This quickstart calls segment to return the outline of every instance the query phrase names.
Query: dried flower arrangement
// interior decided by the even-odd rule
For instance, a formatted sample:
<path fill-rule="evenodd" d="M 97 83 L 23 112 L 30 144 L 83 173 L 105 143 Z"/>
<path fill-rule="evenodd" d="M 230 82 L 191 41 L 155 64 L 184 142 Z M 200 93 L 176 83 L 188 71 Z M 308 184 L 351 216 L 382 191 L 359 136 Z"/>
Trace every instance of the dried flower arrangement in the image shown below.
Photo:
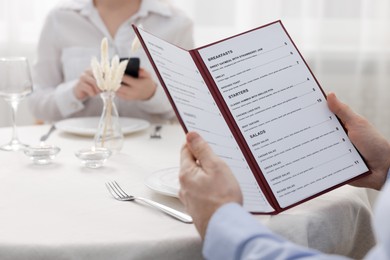
<path fill-rule="evenodd" d="M 118 90 L 121 85 L 122 78 L 127 65 L 127 59 L 119 63 L 119 57 L 116 55 L 112 58 L 111 65 L 109 61 L 108 47 L 108 43 L 107 38 L 103 38 L 101 45 L 101 60 L 100 64 L 95 56 L 92 60 L 91 65 L 92 71 L 95 78 L 98 86 L 100 90 L 105 91 L 114 91 Z"/>
<path fill-rule="evenodd" d="M 101 45 L 101 59 L 100 64 L 96 57 L 92 58 L 91 65 L 92 71 L 98 87 L 102 92 L 101 96 L 104 102 L 104 106 L 102 116 L 99 123 L 98 130 L 95 136 L 95 145 L 103 147 L 109 146 L 111 144 L 105 144 L 109 141 L 113 143 L 110 148 L 114 150 L 120 150 L 122 146 L 123 136 L 119 122 L 119 117 L 113 100 L 116 91 L 120 88 L 122 80 L 128 61 L 126 60 L 120 62 L 118 56 L 116 55 L 111 59 L 111 65 L 109 61 L 108 44 L 107 38 L 103 38 Z"/>

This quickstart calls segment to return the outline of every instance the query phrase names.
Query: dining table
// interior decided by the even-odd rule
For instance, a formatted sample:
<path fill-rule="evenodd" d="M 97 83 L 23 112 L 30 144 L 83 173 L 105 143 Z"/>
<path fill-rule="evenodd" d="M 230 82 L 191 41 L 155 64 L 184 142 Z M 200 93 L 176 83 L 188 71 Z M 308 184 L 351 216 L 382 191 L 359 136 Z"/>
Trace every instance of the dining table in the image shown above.
<path fill-rule="evenodd" d="M 111 259 L 202 259 L 202 242 L 194 225 L 181 222 L 143 203 L 131 201 L 126 202 L 115 200 L 106 188 L 105 183 L 115 180 L 129 194 L 150 199 L 185 213 L 185 208 L 178 198 L 147 186 L 146 180 L 160 171 L 166 169 L 178 169 L 180 161 L 180 150 L 185 140 L 185 135 L 180 125 L 176 123 L 163 124 L 160 130 L 161 138 L 150 138 L 155 125 L 151 125 L 145 129 L 125 135 L 123 147 L 121 151 L 111 156 L 102 167 L 94 169 L 85 167 L 75 155 L 78 149 L 93 147 L 93 137 L 66 132 L 58 129 L 52 132 L 46 143 L 58 146 L 61 150 L 51 164 L 35 165 L 23 151 L 12 152 L 0 151 L 0 259 Z M 276 215 L 254 215 L 252 216 L 278 234 L 297 244 L 331 254 L 338 254 L 360 259 L 376 244 L 371 223 L 373 201 L 367 189 L 345 185 L 332 191 Z M 21 141 L 31 146 L 40 144 L 40 137 L 49 131 L 50 124 L 18 126 L 18 134 Z M 11 137 L 11 127 L 0 127 L 0 143 L 6 143 Z"/>

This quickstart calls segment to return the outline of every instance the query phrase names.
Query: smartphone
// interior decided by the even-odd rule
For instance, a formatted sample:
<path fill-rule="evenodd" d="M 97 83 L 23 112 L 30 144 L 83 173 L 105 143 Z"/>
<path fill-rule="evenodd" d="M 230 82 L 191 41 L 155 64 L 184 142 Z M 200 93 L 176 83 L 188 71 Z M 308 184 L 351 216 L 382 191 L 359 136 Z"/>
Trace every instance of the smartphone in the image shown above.
<path fill-rule="evenodd" d="M 138 58 L 120 58 L 120 61 L 127 60 L 128 60 L 128 63 L 125 72 L 125 74 L 135 78 L 138 78 L 139 74 L 140 63 L 140 59 Z"/>

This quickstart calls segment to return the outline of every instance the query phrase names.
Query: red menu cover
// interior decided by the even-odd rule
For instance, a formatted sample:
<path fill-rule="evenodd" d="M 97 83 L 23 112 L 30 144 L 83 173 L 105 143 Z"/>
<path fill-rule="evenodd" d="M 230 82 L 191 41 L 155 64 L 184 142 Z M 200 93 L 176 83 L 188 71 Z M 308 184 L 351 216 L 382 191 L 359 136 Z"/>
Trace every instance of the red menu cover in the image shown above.
<path fill-rule="evenodd" d="M 193 50 L 185 50 L 173 45 L 134 25 L 132 25 L 145 51 L 151 62 L 185 132 L 196 131 L 207 141 L 215 153 L 226 162 L 239 182 L 244 198 L 244 207 L 252 213 L 267 214 L 276 214 L 349 182 L 368 173 L 368 169 L 362 158 L 349 139 L 343 127 L 335 115 L 328 109 L 324 92 L 280 20 L 272 23 L 254 29 Z"/>

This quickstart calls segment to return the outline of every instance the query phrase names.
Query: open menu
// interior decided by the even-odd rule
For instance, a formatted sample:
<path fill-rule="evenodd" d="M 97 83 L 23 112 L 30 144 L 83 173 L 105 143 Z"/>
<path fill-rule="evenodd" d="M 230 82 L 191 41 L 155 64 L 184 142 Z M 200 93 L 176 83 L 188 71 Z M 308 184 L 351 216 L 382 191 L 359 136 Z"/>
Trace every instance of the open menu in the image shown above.
<path fill-rule="evenodd" d="M 366 164 L 349 139 L 338 119 L 328 108 L 325 94 L 303 58 L 280 21 L 277 21 L 266 25 L 214 43 L 189 51 L 177 47 L 133 25 L 135 31 L 153 66 L 185 132 L 196 131 L 206 140 L 216 154 L 226 162 L 239 182 L 244 198 L 244 208 L 253 213 L 275 214 L 322 194 L 368 173 Z"/>

